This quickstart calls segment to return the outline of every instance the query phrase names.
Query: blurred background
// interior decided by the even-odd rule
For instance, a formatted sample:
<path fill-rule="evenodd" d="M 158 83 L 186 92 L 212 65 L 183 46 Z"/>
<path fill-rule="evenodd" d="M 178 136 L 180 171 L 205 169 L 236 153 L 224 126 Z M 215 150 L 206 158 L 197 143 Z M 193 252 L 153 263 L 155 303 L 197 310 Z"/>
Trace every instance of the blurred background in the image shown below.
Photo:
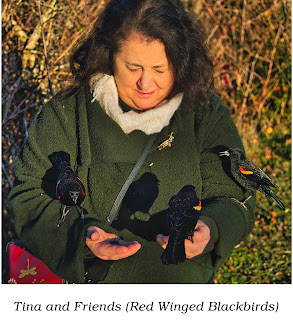
<path fill-rule="evenodd" d="M 230 109 L 244 143 L 248 156 L 272 178 L 280 188 L 275 191 L 287 208 L 283 212 L 269 199 L 257 192 L 258 203 L 254 230 L 247 239 L 235 247 L 231 255 L 220 269 L 215 282 L 220 283 L 291 283 L 291 0 L 201 0 L 183 1 L 188 11 L 195 12 L 204 23 L 207 34 L 207 44 L 215 66 L 214 78 L 216 90 Z M 2 0 L 2 249 L 2 283 L 6 283 L 7 263 L 6 246 L 9 241 L 17 240 L 14 228 L 14 217 L 7 204 L 8 194 L 13 184 L 13 163 L 19 152 L 26 137 L 31 122 L 43 105 L 57 92 L 68 85 L 70 79 L 68 57 L 71 51 L 80 40 L 82 35 L 90 29 L 107 1 L 89 0 Z"/>

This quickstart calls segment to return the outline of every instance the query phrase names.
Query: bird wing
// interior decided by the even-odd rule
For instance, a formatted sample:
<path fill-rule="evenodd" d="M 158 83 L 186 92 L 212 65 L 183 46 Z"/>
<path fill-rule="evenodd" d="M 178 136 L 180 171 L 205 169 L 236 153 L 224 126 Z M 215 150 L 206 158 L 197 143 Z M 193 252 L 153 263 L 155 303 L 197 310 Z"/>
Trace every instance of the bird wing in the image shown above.
<path fill-rule="evenodd" d="M 247 178 L 249 180 L 256 182 L 257 184 L 270 186 L 273 187 L 278 188 L 278 186 L 274 183 L 273 182 L 270 177 L 269 177 L 256 165 L 251 161 L 248 159 L 240 165 L 239 164 L 239 169 L 241 174 Z"/>
<path fill-rule="evenodd" d="M 168 228 L 170 232 L 170 230 L 174 229 L 174 226 L 179 223 L 178 222 L 179 217 L 182 217 L 182 213 L 177 210 L 176 210 L 169 208 L 167 209 L 166 218 L 167 228 Z"/>

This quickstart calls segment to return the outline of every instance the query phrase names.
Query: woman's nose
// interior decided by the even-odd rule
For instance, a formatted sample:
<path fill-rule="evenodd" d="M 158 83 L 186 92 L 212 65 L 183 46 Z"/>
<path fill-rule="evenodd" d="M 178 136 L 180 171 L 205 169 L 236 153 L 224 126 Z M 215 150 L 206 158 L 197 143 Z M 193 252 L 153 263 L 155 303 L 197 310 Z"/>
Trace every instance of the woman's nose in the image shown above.
<path fill-rule="evenodd" d="M 147 91 L 147 90 L 151 89 L 152 84 L 153 80 L 151 74 L 149 72 L 143 71 L 142 72 L 140 76 L 140 77 L 137 82 L 137 87 L 138 85 L 139 90 Z"/>

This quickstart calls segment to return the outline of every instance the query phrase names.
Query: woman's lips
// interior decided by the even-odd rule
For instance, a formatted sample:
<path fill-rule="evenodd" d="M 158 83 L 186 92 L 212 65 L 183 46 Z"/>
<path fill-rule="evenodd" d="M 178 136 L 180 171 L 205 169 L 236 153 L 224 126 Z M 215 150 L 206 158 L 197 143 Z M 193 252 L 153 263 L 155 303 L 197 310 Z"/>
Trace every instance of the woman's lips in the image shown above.
<path fill-rule="evenodd" d="M 152 95 L 155 91 L 155 90 L 151 92 L 143 92 L 137 91 L 138 94 L 142 97 L 148 97 Z"/>

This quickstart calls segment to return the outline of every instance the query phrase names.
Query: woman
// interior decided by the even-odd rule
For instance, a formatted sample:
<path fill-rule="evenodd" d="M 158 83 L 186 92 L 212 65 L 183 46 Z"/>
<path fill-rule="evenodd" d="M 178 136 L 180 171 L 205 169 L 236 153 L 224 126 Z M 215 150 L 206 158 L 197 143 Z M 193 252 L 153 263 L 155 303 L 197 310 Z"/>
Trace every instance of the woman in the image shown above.
<path fill-rule="evenodd" d="M 231 179 L 218 155 L 220 151 L 233 147 L 243 148 L 240 137 L 227 109 L 216 95 L 209 93 L 212 83 L 212 65 L 206 53 L 199 24 L 188 15 L 180 1 L 154 0 L 111 0 L 97 21 L 93 29 L 70 59 L 75 82 L 71 88 L 52 100 L 44 107 L 31 126 L 28 138 L 15 165 L 16 181 L 10 196 L 10 204 L 15 214 L 16 231 L 30 251 L 45 262 L 52 271 L 70 282 L 113 283 L 212 283 L 218 268 L 228 256 L 234 246 L 247 236 L 253 227 L 254 217 L 254 199 L 245 208 L 231 198 L 242 200 L 245 196 L 242 189 Z M 198 196 L 202 202 L 202 213 L 194 232 L 194 241 L 185 240 L 186 259 L 182 264 L 167 266 L 162 264 L 160 257 L 168 242 L 165 214 L 170 198 L 186 184 L 194 185 Z M 84 221 L 80 221 L 78 207 L 73 207 L 60 227 L 56 227 L 62 207 L 55 195 L 57 172 L 50 159 L 51 155 L 59 150 L 70 154 L 71 165 L 85 185 Z M 157 134 L 152 148 L 124 198 L 115 219 L 107 224 L 108 215 L 122 186 L 139 158 L 149 139 L 153 134 Z M 147 208 L 133 206 L 138 194 L 148 194 L 152 200 Z M 170 145 L 162 149 L 157 147 L 165 140 Z"/>

